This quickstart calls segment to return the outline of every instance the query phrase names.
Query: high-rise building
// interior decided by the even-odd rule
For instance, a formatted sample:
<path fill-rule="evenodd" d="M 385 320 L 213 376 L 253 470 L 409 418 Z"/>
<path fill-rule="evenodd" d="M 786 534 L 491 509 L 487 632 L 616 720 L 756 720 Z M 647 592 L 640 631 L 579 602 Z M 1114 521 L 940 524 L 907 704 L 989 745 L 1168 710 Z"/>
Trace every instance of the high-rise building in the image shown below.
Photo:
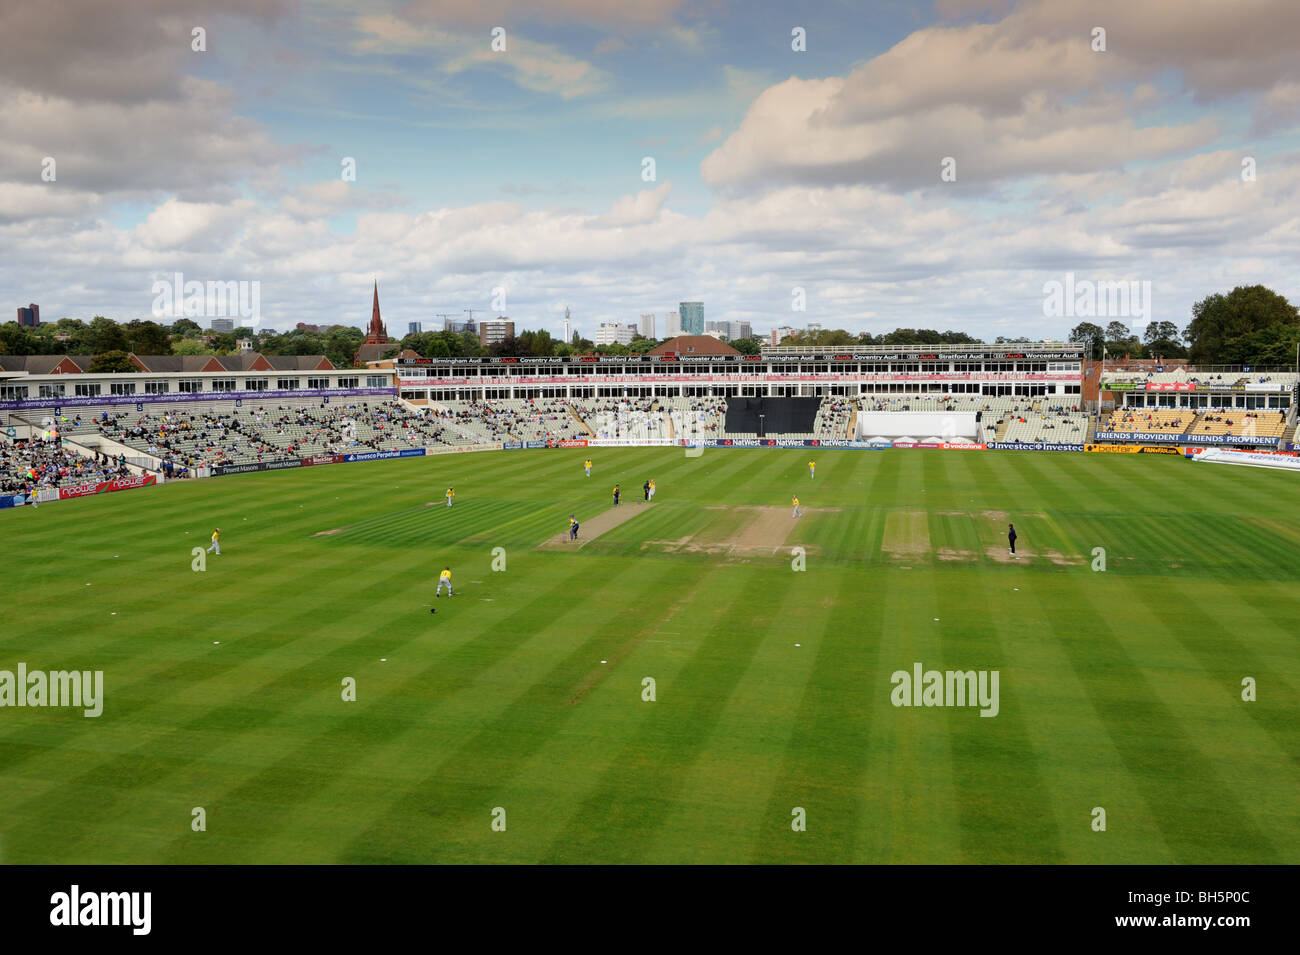
<path fill-rule="evenodd" d="M 798 330 L 792 327 L 784 326 L 774 329 L 771 333 L 771 342 L 773 346 L 778 345 L 785 339 L 798 332 Z"/>
<path fill-rule="evenodd" d="M 478 323 L 478 332 L 481 344 L 485 347 L 503 342 L 515 336 L 515 323 L 502 315 L 494 319 L 485 320 Z"/>
<path fill-rule="evenodd" d="M 702 302 L 680 302 L 679 307 L 681 326 L 681 334 L 702 335 L 705 331 L 704 315 Z"/>
<path fill-rule="evenodd" d="M 639 329 L 639 333 L 644 337 L 648 339 L 655 339 L 655 315 L 651 313 L 640 315 Z"/>
<path fill-rule="evenodd" d="M 234 330 L 234 319 L 230 318 L 214 318 L 211 323 L 211 330 L 220 333 L 226 333 Z"/>
<path fill-rule="evenodd" d="M 594 344 L 601 345 L 621 344 L 626 345 L 631 344 L 637 331 L 636 326 L 601 322 L 598 326 L 595 333 Z"/>
<path fill-rule="evenodd" d="M 566 305 L 563 326 L 563 341 L 567 344 L 571 344 L 573 337 L 573 328 L 570 314 L 570 310 Z"/>
<path fill-rule="evenodd" d="M 17 321 L 20 326 L 31 327 L 36 327 L 40 325 L 39 312 L 39 305 L 32 303 L 27 307 L 17 307 Z"/>
<path fill-rule="evenodd" d="M 664 339 L 670 339 L 682 335 L 682 328 L 680 312 L 675 311 L 665 314 L 664 319 Z"/>
<path fill-rule="evenodd" d="M 729 341 L 752 337 L 752 327 L 750 322 L 740 321 L 711 321 L 706 323 L 705 334 L 715 334 L 719 337 Z"/>
<path fill-rule="evenodd" d="M 422 322 L 415 321 L 408 323 L 408 335 L 417 334 L 422 333 Z"/>

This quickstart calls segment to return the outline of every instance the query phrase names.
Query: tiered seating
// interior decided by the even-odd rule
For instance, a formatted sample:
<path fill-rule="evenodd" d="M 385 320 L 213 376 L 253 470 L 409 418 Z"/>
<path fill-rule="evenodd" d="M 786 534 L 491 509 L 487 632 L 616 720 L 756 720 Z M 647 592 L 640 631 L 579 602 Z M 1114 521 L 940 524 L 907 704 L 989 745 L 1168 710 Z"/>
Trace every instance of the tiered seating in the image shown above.
<path fill-rule="evenodd" d="M 1226 410 L 1208 412 L 1198 416 L 1190 429 L 1191 433 L 1199 435 L 1236 435 L 1250 437 L 1281 438 L 1285 430 L 1285 416 L 1278 412 L 1248 412 Z"/>
<path fill-rule="evenodd" d="M 819 406 L 814 424 L 813 438 L 820 440 L 841 440 L 847 437 L 848 424 L 855 402 L 849 399 L 825 398 Z"/>
<path fill-rule="evenodd" d="M 1012 419 L 1003 438 L 1004 442 L 1082 444 L 1087 436 L 1088 415 L 1072 412 L 1053 412 L 1029 413 Z"/>
<path fill-rule="evenodd" d="M 499 416 L 504 415 L 510 417 L 509 430 L 515 441 L 540 441 L 569 439 L 581 437 L 586 434 L 571 413 L 567 402 L 562 399 L 512 399 L 491 401 L 490 405 Z"/>
<path fill-rule="evenodd" d="M 1167 434 L 1173 439 L 1187 431 L 1194 417 L 1194 412 L 1186 409 L 1117 409 L 1111 413 L 1104 430 L 1127 432 L 1158 433 Z"/>
<path fill-rule="evenodd" d="M 673 420 L 675 434 L 680 437 L 688 428 L 688 422 L 692 434 L 696 436 L 713 437 L 721 437 L 725 435 L 725 423 L 726 399 L 719 397 L 672 397 L 661 401 Z"/>
<path fill-rule="evenodd" d="M 98 434 L 182 468 L 192 468 L 251 463 L 324 454 L 423 447 L 466 442 L 435 417 L 412 413 L 396 404 L 384 402 L 315 407 L 306 405 L 248 409 L 159 410 L 101 418 L 72 429 L 71 439 Z"/>
<path fill-rule="evenodd" d="M 40 441 L 14 442 L 0 439 L 0 493 L 13 494 L 32 489 L 49 488 L 104 481 L 132 474 L 129 468 L 101 455 L 91 458 L 63 449 L 57 441 L 47 443 Z"/>
<path fill-rule="evenodd" d="M 630 398 L 626 399 L 590 399 L 585 404 L 575 404 L 575 408 L 596 438 L 608 438 L 658 439 L 669 437 L 664 414 L 653 399 Z"/>

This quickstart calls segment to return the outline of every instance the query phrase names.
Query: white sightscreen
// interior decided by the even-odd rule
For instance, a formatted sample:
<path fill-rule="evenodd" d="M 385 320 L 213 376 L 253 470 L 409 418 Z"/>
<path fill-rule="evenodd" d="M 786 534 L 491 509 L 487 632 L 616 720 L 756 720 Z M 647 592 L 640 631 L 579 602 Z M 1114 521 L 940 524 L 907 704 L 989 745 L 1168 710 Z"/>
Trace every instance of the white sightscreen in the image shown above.
<path fill-rule="evenodd" d="M 944 440 L 963 439 L 977 439 L 979 432 L 979 426 L 976 421 L 976 412 L 868 412 L 859 412 L 857 420 L 857 437 L 862 440 L 868 440 L 874 437 L 897 437 L 908 436 L 920 438 L 936 436 Z"/>

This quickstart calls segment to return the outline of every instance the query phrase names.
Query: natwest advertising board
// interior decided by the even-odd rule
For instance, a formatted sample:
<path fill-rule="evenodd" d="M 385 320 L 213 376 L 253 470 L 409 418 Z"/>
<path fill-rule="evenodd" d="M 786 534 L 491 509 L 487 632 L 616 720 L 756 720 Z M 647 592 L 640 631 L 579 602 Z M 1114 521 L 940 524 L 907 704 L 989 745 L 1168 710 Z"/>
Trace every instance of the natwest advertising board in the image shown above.
<path fill-rule="evenodd" d="M 157 477 L 153 474 L 146 474 L 128 478 L 121 478 L 103 482 L 95 482 L 58 488 L 60 500 L 102 493 L 112 492 L 153 485 L 157 484 Z"/>

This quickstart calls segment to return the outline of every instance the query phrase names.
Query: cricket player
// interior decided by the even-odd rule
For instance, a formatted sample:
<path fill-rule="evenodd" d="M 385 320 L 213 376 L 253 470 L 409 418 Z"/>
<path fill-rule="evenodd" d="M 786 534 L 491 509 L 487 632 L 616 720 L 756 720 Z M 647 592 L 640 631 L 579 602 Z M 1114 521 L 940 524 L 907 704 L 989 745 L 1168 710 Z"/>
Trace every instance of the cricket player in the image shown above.
<path fill-rule="evenodd" d="M 451 575 L 450 568 L 446 565 L 440 573 L 437 589 L 435 597 L 440 597 L 444 584 L 447 589 L 449 597 L 453 595 Z"/>
<path fill-rule="evenodd" d="M 455 493 L 454 487 L 449 487 L 445 494 L 447 505 L 447 507 L 453 507 L 453 500 Z"/>
<path fill-rule="evenodd" d="M 574 514 L 570 514 L 569 540 L 577 540 L 579 528 L 579 522 L 577 522 Z"/>
<path fill-rule="evenodd" d="M 808 467 L 810 472 L 810 479 L 815 478 L 815 461 L 811 459 L 808 463 Z"/>
<path fill-rule="evenodd" d="M 34 508 L 38 508 L 39 504 L 37 496 L 37 490 L 34 486 L 28 489 L 27 503 L 26 503 Z"/>
<path fill-rule="evenodd" d="M 584 465 L 586 476 L 591 477 L 592 462 L 589 458 L 585 460 Z"/>
<path fill-rule="evenodd" d="M 619 502 L 621 490 L 621 485 L 616 484 L 613 490 L 613 502 L 614 506 L 618 506 Z"/>
<path fill-rule="evenodd" d="M 1008 538 L 1010 546 L 1010 552 L 1015 555 L 1016 549 L 1016 540 L 1018 536 L 1013 524 L 1009 524 Z"/>
<path fill-rule="evenodd" d="M 793 510 L 792 517 L 796 518 L 802 515 L 797 494 L 792 497 L 792 504 Z"/>
<path fill-rule="evenodd" d="M 656 483 L 652 478 L 649 483 L 649 500 L 653 501 L 655 495 L 656 487 Z"/>
<path fill-rule="evenodd" d="M 215 528 L 211 536 L 211 544 L 207 551 L 211 552 L 215 550 L 215 554 L 219 556 L 221 554 L 219 542 L 220 530 L 219 528 Z"/>
<path fill-rule="evenodd" d="M 647 479 L 643 484 L 643 498 L 646 503 L 650 500 L 650 483 Z"/>

